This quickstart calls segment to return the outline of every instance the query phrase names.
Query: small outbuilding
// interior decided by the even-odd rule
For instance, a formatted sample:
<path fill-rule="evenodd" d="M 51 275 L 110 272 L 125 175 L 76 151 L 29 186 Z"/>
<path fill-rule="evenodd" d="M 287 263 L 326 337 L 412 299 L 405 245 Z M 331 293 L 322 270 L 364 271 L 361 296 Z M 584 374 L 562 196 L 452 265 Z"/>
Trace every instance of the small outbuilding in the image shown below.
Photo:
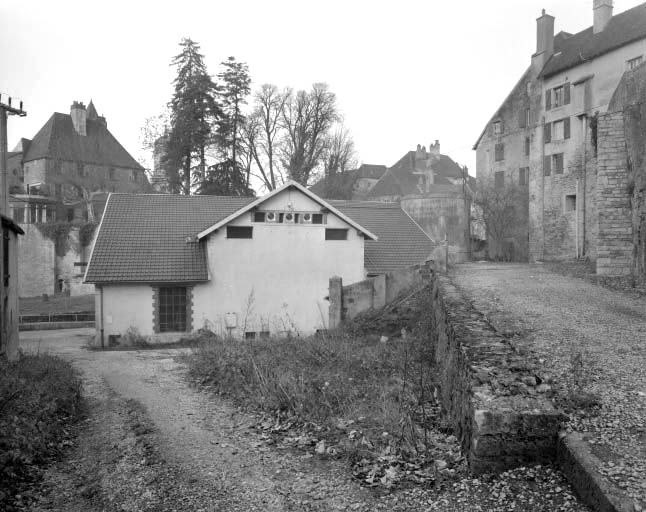
<path fill-rule="evenodd" d="M 219 334 L 251 339 L 270 335 L 306 335 L 325 328 L 329 312 L 327 301 L 329 278 L 338 275 L 348 284 L 379 274 L 424 262 L 432 252 L 433 242 L 396 203 L 327 202 L 297 183 L 289 182 L 261 198 L 114 193 L 110 195 L 85 276 L 85 282 L 96 284 L 97 344 L 104 346 L 133 328 L 154 341 L 170 341 L 205 326 Z"/>
<path fill-rule="evenodd" d="M 25 233 L 11 218 L 0 214 L 2 229 L 2 254 L 0 270 L 0 356 L 12 361 L 18 357 L 19 337 L 18 327 L 19 323 L 18 280 L 18 236 Z"/>

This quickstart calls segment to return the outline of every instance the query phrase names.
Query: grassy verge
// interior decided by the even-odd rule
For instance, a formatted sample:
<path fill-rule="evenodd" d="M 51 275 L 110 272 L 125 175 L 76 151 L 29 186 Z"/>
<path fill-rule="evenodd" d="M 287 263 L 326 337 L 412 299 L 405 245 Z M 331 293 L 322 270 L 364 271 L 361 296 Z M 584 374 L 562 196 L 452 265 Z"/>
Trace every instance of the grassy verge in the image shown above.
<path fill-rule="evenodd" d="M 81 387 L 80 380 L 70 364 L 59 358 L 47 355 L 23 356 L 15 363 L 0 362 L 0 481 L 0 510 L 12 510 L 28 497 L 21 493 L 28 484 L 38 478 L 40 468 L 50 457 L 67 444 L 68 427 L 78 417 L 81 400 Z"/>
<path fill-rule="evenodd" d="M 95 298 L 93 294 L 87 295 L 72 296 L 62 295 L 48 296 L 46 300 L 41 296 L 25 298 L 20 298 L 20 313 L 23 315 L 36 314 L 46 314 L 69 313 L 84 311 L 94 311 L 95 305 Z"/>
<path fill-rule="evenodd" d="M 345 457 L 352 463 L 355 474 L 369 484 L 390 486 L 402 480 L 423 480 L 437 477 L 438 466 L 449 475 L 460 462 L 459 451 L 454 437 L 443 434 L 446 429 L 439 421 L 439 408 L 433 396 L 433 372 L 429 347 L 419 317 L 430 299 L 426 290 L 420 290 L 398 306 L 402 311 L 373 312 L 358 319 L 345 329 L 305 338 L 254 340 L 227 340 L 206 332 L 201 333 L 202 345 L 186 357 L 190 378 L 247 407 L 271 415 L 280 423 L 297 424 L 310 431 L 316 454 L 327 456 Z M 400 335 L 386 339 L 373 330 L 378 325 Z M 398 317 L 406 324 L 394 325 Z M 452 460 L 445 460 L 448 453 L 453 454 Z M 308 445 L 307 437 L 301 445 Z M 380 324 L 379 318 L 388 320 Z"/>

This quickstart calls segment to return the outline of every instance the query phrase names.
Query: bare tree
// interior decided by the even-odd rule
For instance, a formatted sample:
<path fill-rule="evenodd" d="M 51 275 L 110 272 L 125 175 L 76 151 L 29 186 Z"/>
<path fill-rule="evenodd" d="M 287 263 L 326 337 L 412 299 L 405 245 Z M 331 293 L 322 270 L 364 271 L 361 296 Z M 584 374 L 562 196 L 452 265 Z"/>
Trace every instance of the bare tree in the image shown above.
<path fill-rule="evenodd" d="M 325 83 L 313 84 L 311 91 L 299 91 L 295 94 L 291 94 L 285 104 L 282 115 L 282 123 L 285 133 L 280 158 L 289 178 L 302 184 L 307 185 L 316 167 L 320 164 L 326 145 L 328 132 L 339 118 L 336 103 L 336 98 Z"/>
<path fill-rule="evenodd" d="M 490 180 L 483 180 L 478 182 L 478 187 L 473 201 L 479 220 L 485 227 L 489 253 L 490 258 L 510 260 L 514 258 L 513 247 L 507 246 L 513 243 L 512 238 L 517 235 L 518 227 L 523 223 L 519 217 L 523 215 L 526 209 L 527 194 L 526 189 L 514 184 L 496 184 Z"/>
<path fill-rule="evenodd" d="M 327 138 L 322 157 L 325 177 L 330 179 L 337 173 L 356 168 L 357 164 L 356 152 L 353 140 L 347 128 L 342 124 L 338 124 Z"/>
<path fill-rule="evenodd" d="M 253 175 L 260 179 L 267 190 L 273 190 L 285 180 L 278 158 L 279 148 L 281 141 L 280 132 L 283 113 L 288 96 L 288 91 L 281 92 L 274 84 L 264 84 L 254 96 L 254 103 L 252 113 L 248 118 L 243 130 L 244 146 L 247 155 L 246 162 L 247 182 L 249 182 L 249 176 Z"/>
<path fill-rule="evenodd" d="M 140 163 L 145 168 L 149 178 L 152 172 L 154 164 L 153 160 L 153 156 L 155 149 L 155 145 L 160 138 L 167 134 L 170 128 L 170 112 L 166 106 L 159 115 L 149 117 L 145 120 L 144 124 L 140 130 L 139 143 L 144 156 L 139 158 Z"/>

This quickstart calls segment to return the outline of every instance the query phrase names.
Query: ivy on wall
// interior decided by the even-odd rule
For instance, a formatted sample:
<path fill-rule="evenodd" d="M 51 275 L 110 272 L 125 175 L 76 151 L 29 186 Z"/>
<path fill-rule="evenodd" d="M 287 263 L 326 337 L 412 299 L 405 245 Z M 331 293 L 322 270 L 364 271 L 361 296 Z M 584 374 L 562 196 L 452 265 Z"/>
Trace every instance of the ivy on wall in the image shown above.
<path fill-rule="evenodd" d="M 82 247 L 88 247 L 92 242 L 96 228 L 97 228 L 97 224 L 93 222 L 88 222 L 80 227 L 79 232 L 79 240 Z"/>
<path fill-rule="evenodd" d="M 69 235 L 73 226 L 70 222 L 54 222 L 52 223 L 39 223 L 35 224 L 42 236 L 54 242 L 55 250 L 57 256 L 62 257 L 66 254 L 69 249 Z"/>

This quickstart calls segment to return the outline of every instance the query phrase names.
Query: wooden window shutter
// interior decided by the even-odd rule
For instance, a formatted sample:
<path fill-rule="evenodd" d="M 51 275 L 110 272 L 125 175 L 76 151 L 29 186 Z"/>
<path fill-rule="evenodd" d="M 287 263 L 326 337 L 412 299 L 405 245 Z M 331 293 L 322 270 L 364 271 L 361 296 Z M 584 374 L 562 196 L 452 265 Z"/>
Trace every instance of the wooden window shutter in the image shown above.
<path fill-rule="evenodd" d="M 569 117 L 564 119 L 564 139 L 569 139 L 570 137 L 570 119 Z"/>
<path fill-rule="evenodd" d="M 545 94 L 545 106 L 546 110 L 550 110 L 551 108 L 551 89 L 548 89 Z"/>
<path fill-rule="evenodd" d="M 569 104 L 571 100 L 570 87 L 570 83 L 566 83 L 563 87 L 564 87 L 564 104 Z"/>
<path fill-rule="evenodd" d="M 544 126 L 544 143 L 550 143 L 551 141 L 551 123 L 546 123 Z"/>
<path fill-rule="evenodd" d="M 519 127 L 521 128 L 525 128 L 526 126 L 526 110 L 523 108 L 519 110 Z"/>
<path fill-rule="evenodd" d="M 551 155 L 549 156 L 545 156 L 544 159 L 544 175 L 546 176 L 550 176 L 551 174 Z"/>

